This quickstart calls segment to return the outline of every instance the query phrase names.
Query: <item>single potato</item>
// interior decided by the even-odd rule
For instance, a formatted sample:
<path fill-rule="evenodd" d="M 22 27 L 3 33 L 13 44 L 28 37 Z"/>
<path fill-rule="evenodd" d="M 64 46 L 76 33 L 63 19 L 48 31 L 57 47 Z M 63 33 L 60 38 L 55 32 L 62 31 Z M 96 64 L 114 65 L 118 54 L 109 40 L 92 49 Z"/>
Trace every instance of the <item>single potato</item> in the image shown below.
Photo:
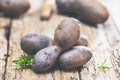
<path fill-rule="evenodd" d="M 105 6 L 104 6 L 97 0 L 56 0 L 57 7 L 59 12 L 62 13 L 70 13 L 75 14 L 90 22 L 97 24 L 97 23 L 101 23 L 105 22 L 108 18 L 109 14 Z"/>
<path fill-rule="evenodd" d="M 18 16 L 24 13 L 30 8 L 30 4 L 29 4 L 28 0 L 0 0 L 0 9 L 5 15 L 14 16 Z"/>
<path fill-rule="evenodd" d="M 91 59 L 92 55 L 92 53 L 89 48 L 82 46 L 77 46 L 68 51 L 63 53 L 60 57 L 59 62 L 61 67 L 65 69 L 74 69 L 83 65 Z"/>
<path fill-rule="evenodd" d="M 35 71 L 37 73 L 41 73 L 46 71 L 50 69 L 55 63 L 59 56 L 61 52 L 61 48 L 60 48 L 57 46 L 50 46 L 48 47 L 43 49 L 38 52 L 37 53 L 34 58 L 32 62 L 32 67 L 33 71 Z"/>
<path fill-rule="evenodd" d="M 63 20 L 57 27 L 55 31 L 54 36 L 55 43 L 61 47 L 62 47 L 63 50 L 67 50 L 73 46 L 74 45 L 75 45 L 79 38 L 80 34 L 80 28 L 79 30 L 80 26 L 80 22 L 76 19 L 70 18 L 66 18 L 68 19 Z"/>
<path fill-rule="evenodd" d="M 44 35 L 33 34 L 29 34 L 25 36 L 21 39 L 21 44 L 20 42 L 21 46 L 21 49 L 26 53 L 30 55 L 34 55 L 40 50 L 44 48 L 50 46 L 48 45 L 52 45 L 53 41 L 52 39 Z"/>

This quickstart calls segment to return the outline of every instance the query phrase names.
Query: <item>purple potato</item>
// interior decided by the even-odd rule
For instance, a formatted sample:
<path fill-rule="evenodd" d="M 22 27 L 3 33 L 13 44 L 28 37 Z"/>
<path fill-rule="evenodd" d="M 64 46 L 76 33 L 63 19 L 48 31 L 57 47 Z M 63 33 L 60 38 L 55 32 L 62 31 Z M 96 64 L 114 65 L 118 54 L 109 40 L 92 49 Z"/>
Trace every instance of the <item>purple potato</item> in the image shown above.
<path fill-rule="evenodd" d="M 18 16 L 26 12 L 27 12 L 27 11 L 30 7 L 30 5 L 28 1 L 29 0 L 0 0 L 0 10 L 6 15 L 14 16 Z"/>
<path fill-rule="evenodd" d="M 84 46 L 77 46 L 68 51 L 63 53 L 60 57 L 59 62 L 61 67 L 65 69 L 74 69 L 83 65 L 88 62 L 91 58 L 92 57 L 92 53 L 90 49 Z"/>
<path fill-rule="evenodd" d="M 104 6 L 97 0 L 56 0 L 57 7 L 59 12 L 61 13 L 65 13 L 76 14 L 78 16 L 79 16 L 88 21 L 96 24 L 97 23 L 102 23 L 106 21 L 108 19 L 109 15 L 109 14 L 105 6 Z"/>
<path fill-rule="evenodd" d="M 34 55 L 40 50 L 46 47 L 47 47 L 52 44 L 53 40 L 50 38 L 44 35 L 33 34 L 29 34 L 25 36 L 24 36 L 21 41 L 21 49 L 26 53 L 30 55 Z"/>
<path fill-rule="evenodd" d="M 77 47 L 77 45 L 80 46 L 88 46 L 88 40 L 86 36 L 84 35 L 80 35 L 79 39 L 76 45 Z"/>
<path fill-rule="evenodd" d="M 32 62 L 32 67 L 33 71 L 35 71 L 37 73 L 45 72 L 51 68 L 55 63 L 59 56 L 61 52 L 61 48 L 60 48 L 57 46 L 50 46 L 48 47 L 43 49 L 38 52 L 37 53 L 34 58 Z"/>
<path fill-rule="evenodd" d="M 68 19 L 63 20 L 57 27 L 55 31 L 54 38 L 55 43 L 61 47 L 62 47 L 63 50 L 68 50 L 69 49 L 76 44 L 79 38 L 80 34 L 80 23 L 77 19 L 71 18 L 66 18 Z"/>

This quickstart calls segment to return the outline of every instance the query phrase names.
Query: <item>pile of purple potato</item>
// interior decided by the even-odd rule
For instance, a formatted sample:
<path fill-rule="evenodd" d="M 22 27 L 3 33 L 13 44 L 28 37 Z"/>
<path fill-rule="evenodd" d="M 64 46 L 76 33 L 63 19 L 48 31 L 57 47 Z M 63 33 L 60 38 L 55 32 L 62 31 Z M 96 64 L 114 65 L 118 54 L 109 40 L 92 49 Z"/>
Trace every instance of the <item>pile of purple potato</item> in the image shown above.
<path fill-rule="evenodd" d="M 21 47 L 23 51 L 29 55 L 35 55 L 34 59 L 32 61 L 32 69 L 37 73 L 45 72 L 52 68 L 54 64 L 55 64 L 57 60 L 59 64 L 61 68 L 62 67 L 64 69 L 74 69 L 83 65 L 91 59 L 92 55 L 92 53 L 91 51 L 88 47 L 84 47 L 88 45 L 88 43 L 87 38 L 83 35 L 80 34 L 80 22 L 76 19 L 72 18 L 68 18 L 64 20 L 57 26 L 57 27 L 54 34 L 54 40 L 44 35 L 34 34 L 29 34 L 23 37 L 21 41 Z"/>

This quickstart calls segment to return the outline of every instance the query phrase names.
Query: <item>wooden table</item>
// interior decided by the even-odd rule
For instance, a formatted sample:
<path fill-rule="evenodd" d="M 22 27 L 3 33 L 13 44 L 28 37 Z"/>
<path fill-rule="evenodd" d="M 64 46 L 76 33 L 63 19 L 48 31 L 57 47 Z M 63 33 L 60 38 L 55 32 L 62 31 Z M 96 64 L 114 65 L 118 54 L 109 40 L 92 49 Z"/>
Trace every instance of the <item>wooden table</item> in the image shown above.
<path fill-rule="evenodd" d="M 39 16 L 25 16 L 21 18 L 16 19 L 12 19 L 3 17 L 0 17 L 0 80 L 120 80 L 120 8 L 120 1 L 118 0 L 104 0 L 103 2 L 107 7 L 110 13 L 110 17 L 109 17 L 108 21 L 102 24 L 98 24 L 97 26 L 90 25 L 82 22 L 81 33 L 87 36 L 89 40 L 89 47 L 92 49 L 93 55 L 92 59 L 86 64 L 78 69 L 71 71 L 66 71 L 57 69 L 47 73 L 42 74 L 38 74 L 34 73 L 31 69 L 18 70 L 14 70 L 15 66 L 16 65 L 12 63 L 12 61 L 18 59 L 23 53 L 23 52 L 20 47 L 20 41 L 23 36 L 27 34 L 32 33 L 44 34 L 50 36 L 52 39 L 54 35 L 54 31 L 57 26 L 63 19 L 67 18 L 67 16 L 66 16 L 55 14 L 54 13 L 49 21 L 41 21 Z M 105 65 L 110 67 L 110 69 L 103 71 L 97 67 L 106 59 L 107 60 Z"/>

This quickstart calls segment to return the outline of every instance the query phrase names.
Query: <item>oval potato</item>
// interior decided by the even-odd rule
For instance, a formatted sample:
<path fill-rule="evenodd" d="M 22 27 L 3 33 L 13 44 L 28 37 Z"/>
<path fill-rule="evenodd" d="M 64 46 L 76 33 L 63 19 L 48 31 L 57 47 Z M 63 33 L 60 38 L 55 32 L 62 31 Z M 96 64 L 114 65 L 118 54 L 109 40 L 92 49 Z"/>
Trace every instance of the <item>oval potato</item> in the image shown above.
<path fill-rule="evenodd" d="M 56 0 L 57 7 L 59 12 L 62 13 L 72 13 L 82 17 L 84 19 L 90 22 L 95 23 L 101 23 L 105 22 L 108 18 L 109 15 L 107 10 L 105 6 L 104 6 L 97 0 Z"/>
<path fill-rule="evenodd" d="M 0 8 L 5 15 L 16 16 L 20 15 L 24 13 L 30 8 L 30 4 L 29 4 L 28 0 L 0 0 Z"/>
<path fill-rule="evenodd" d="M 92 55 L 92 53 L 89 48 L 82 46 L 77 46 L 68 51 L 64 53 L 60 56 L 59 62 L 61 67 L 65 69 L 73 69 L 79 67 L 83 65 L 91 59 Z"/>
<path fill-rule="evenodd" d="M 25 35 L 21 40 L 21 44 L 20 42 L 21 48 L 25 53 L 26 53 L 30 55 L 34 55 L 40 50 L 44 48 L 50 46 L 48 45 L 52 45 L 53 41 L 52 39 L 44 35 L 32 34 L 27 34 L 29 35 Z"/>
<path fill-rule="evenodd" d="M 58 58 L 61 52 L 61 49 L 57 46 L 50 46 L 48 47 L 43 49 L 38 52 L 37 53 L 34 58 L 32 62 L 32 68 L 35 72 L 39 73 L 44 72 L 50 69 L 54 64 Z"/>
<path fill-rule="evenodd" d="M 80 34 L 80 22 L 76 19 L 72 18 L 68 18 L 64 20 L 57 26 L 57 27 L 55 31 L 54 36 L 55 43 L 61 47 L 62 47 L 63 50 L 66 50 L 70 48 L 74 45 L 75 45 L 79 38 Z"/>

